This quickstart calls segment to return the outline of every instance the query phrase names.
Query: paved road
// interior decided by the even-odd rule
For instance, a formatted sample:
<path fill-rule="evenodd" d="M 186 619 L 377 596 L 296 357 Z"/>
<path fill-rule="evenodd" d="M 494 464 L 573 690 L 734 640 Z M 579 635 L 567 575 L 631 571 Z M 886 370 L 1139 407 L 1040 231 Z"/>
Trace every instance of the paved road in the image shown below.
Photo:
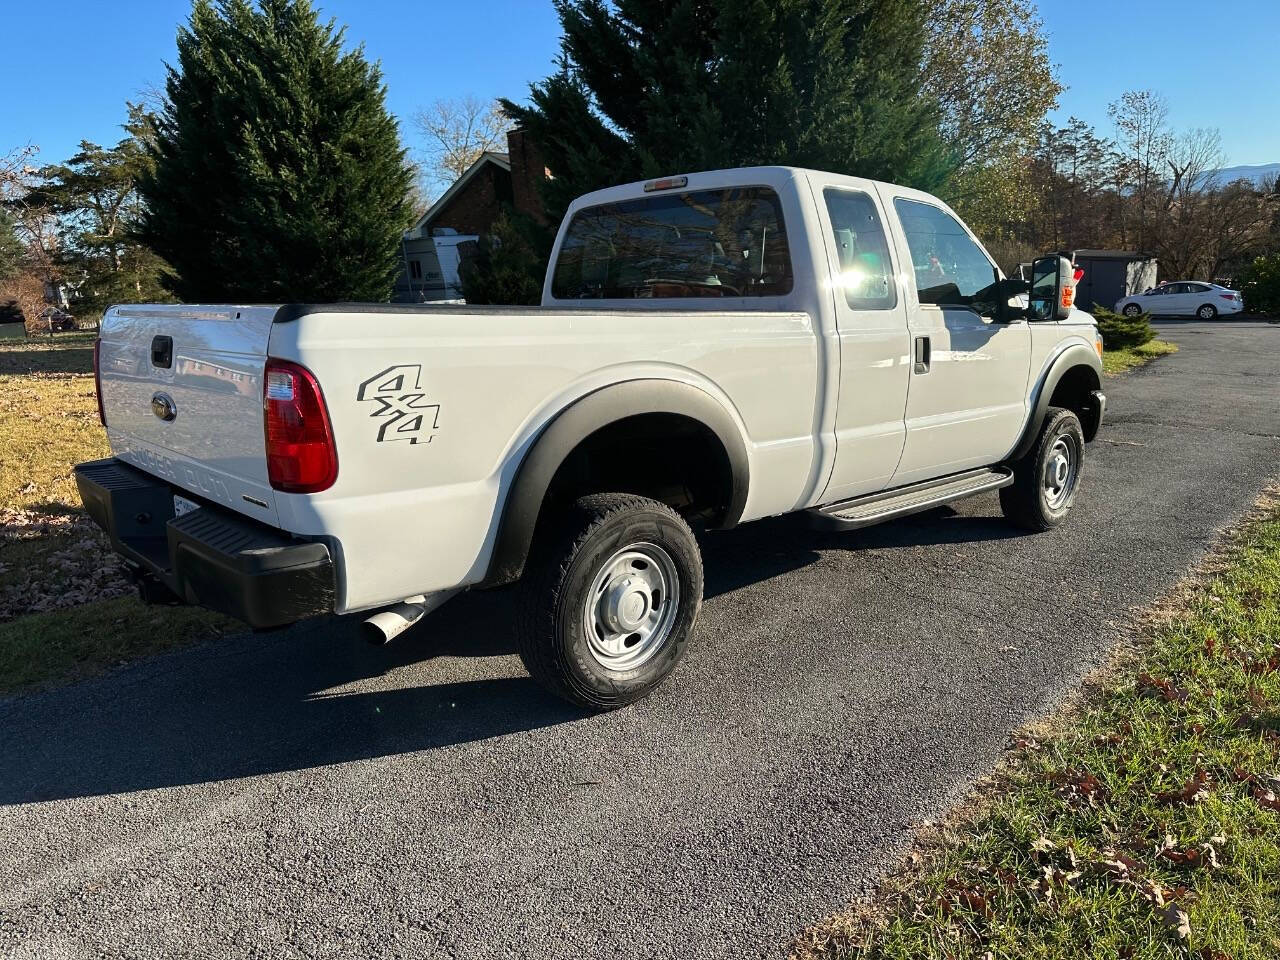
<path fill-rule="evenodd" d="M 1069 525 L 1053 534 L 1020 537 L 1000 522 L 994 495 L 858 534 L 816 535 L 794 518 L 757 523 L 707 541 L 708 599 L 697 642 L 675 677 L 644 704 L 609 716 L 583 716 L 541 695 L 511 653 L 505 596 L 465 596 L 399 645 L 382 652 L 357 643 L 351 625 L 331 623 L 189 650 L 62 691 L 0 704 L 0 954 L 7 956 L 357 956 L 682 957 L 778 954 L 796 931 L 860 895 L 903 850 L 913 824 L 940 814 L 997 758 L 1011 728 L 1051 707 L 1106 650 L 1132 609 L 1167 589 L 1280 470 L 1280 325 L 1168 323 L 1162 329 L 1183 351 L 1107 385 L 1113 405 Z"/>

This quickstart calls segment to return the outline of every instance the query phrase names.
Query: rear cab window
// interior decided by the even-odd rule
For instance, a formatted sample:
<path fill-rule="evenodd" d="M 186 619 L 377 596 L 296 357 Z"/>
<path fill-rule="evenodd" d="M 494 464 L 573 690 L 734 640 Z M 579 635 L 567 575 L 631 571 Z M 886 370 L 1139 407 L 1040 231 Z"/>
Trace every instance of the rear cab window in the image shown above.
<path fill-rule="evenodd" d="M 893 200 L 911 256 L 919 302 L 923 305 L 962 306 L 984 315 L 995 311 L 995 267 L 957 219 L 940 208 L 928 203 L 899 197 Z"/>
<path fill-rule="evenodd" d="M 832 229 L 832 240 L 838 268 L 837 282 L 850 308 L 856 310 L 890 309 L 896 306 L 897 300 L 893 266 L 884 227 L 873 200 L 867 193 L 853 189 L 826 187 L 823 193 Z"/>
<path fill-rule="evenodd" d="M 566 231 L 552 278 L 552 296 L 557 299 L 666 299 L 784 296 L 793 288 L 793 269 L 781 204 L 775 191 L 762 185 L 655 195 L 585 208 L 575 213 Z"/>

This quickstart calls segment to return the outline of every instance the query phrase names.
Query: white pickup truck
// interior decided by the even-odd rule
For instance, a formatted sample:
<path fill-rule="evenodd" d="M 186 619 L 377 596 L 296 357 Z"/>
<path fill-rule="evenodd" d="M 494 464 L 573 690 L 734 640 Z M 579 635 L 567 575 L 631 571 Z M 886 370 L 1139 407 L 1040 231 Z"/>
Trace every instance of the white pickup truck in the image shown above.
<path fill-rule="evenodd" d="M 80 496 L 149 597 L 204 605 L 265 629 L 319 614 L 371 611 L 370 626 L 387 638 L 459 590 L 524 581 L 517 645 L 530 672 L 554 692 L 593 709 L 616 707 L 645 695 L 674 668 L 693 632 L 702 600 L 703 570 L 692 526 L 714 530 L 798 510 L 827 528 L 855 528 L 996 488 L 1010 521 L 1040 531 L 1062 521 L 1079 486 L 1085 450 L 1104 418 L 1099 336 L 1092 316 L 1074 309 L 1070 262 L 1055 255 L 1037 261 L 1029 284 L 1003 278 L 982 245 L 945 203 L 914 189 L 808 170 L 764 167 L 692 174 L 607 189 L 577 199 L 560 227 L 539 308 L 325 304 L 269 306 L 113 306 L 104 316 L 95 352 L 99 406 L 115 457 L 76 468 Z"/>

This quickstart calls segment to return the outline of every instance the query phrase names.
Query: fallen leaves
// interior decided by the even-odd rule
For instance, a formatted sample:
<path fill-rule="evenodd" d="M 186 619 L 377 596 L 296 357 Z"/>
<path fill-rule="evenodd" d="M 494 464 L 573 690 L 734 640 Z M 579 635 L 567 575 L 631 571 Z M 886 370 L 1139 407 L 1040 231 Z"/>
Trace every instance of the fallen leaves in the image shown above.
<path fill-rule="evenodd" d="M 87 516 L 69 510 L 58 513 L 6 509 L 0 510 L 0 544 L 17 541 L 28 554 L 21 564 L 3 564 L 4 577 L 0 582 L 0 622 L 29 614 L 73 607 L 89 602 L 128 595 L 133 589 L 122 573 L 119 562 L 106 538 Z M 32 541 L 40 541 L 39 545 L 24 546 Z"/>
<path fill-rule="evenodd" d="M 1246 674 L 1253 675 L 1260 675 L 1266 673 L 1274 672 L 1280 668 L 1280 655 L 1276 655 L 1268 658 L 1250 659 L 1244 660 L 1241 665 Z"/>
<path fill-rule="evenodd" d="M 1270 788 L 1261 786 L 1255 786 L 1252 792 L 1252 797 L 1258 804 L 1271 810 L 1280 811 L 1280 797 L 1278 797 L 1276 791 Z"/>
<path fill-rule="evenodd" d="M 1189 692 L 1184 688 L 1175 685 L 1172 680 L 1165 678 L 1157 678 L 1147 673 L 1141 673 L 1137 679 L 1138 691 L 1140 695 L 1159 697 L 1169 702 L 1185 702 L 1189 697 Z"/>
<path fill-rule="evenodd" d="M 944 916 L 948 916 L 961 908 L 985 919 L 993 918 L 994 912 L 990 902 L 990 893 L 981 887 L 968 884 L 957 878 L 951 878 L 945 883 L 943 892 L 938 899 L 937 906 Z"/>
<path fill-rule="evenodd" d="M 1095 872 L 1116 880 L 1125 881 L 1132 880 L 1136 875 L 1139 868 L 1136 860 L 1125 854 L 1111 849 L 1103 851 L 1103 857 L 1094 867 Z"/>
<path fill-rule="evenodd" d="M 1201 802 L 1207 798 L 1213 785 L 1213 780 L 1204 769 L 1197 769 L 1195 773 L 1184 785 L 1180 790 L 1160 792 L 1156 794 L 1157 801 L 1167 804 L 1177 804 L 1190 805 Z"/>
<path fill-rule="evenodd" d="M 1176 866 L 1193 869 L 1219 869 L 1218 848 L 1226 843 L 1224 837 L 1216 836 L 1199 846 L 1180 847 L 1172 835 L 1167 834 L 1163 844 L 1157 853 L 1157 857 Z"/>
<path fill-rule="evenodd" d="M 1168 903 L 1159 911 L 1158 915 L 1164 928 L 1180 939 L 1189 939 L 1191 932 L 1190 919 L 1186 911 L 1176 903 Z"/>
<path fill-rule="evenodd" d="M 1055 794 L 1073 808 L 1078 808 L 1085 805 L 1094 807 L 1106 800 L 1108 792 L 1104 784 L 1093 774 L 1087 771 L 1068 770 L 1064 772 L 1056 772 L 1049 775 L 1050 782 L 1056 785 Z"/>

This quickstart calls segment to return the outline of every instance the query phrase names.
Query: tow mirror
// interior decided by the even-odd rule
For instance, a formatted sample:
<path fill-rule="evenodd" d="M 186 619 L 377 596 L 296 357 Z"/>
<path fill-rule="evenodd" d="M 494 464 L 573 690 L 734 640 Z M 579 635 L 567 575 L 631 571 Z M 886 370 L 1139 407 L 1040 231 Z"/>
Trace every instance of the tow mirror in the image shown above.
<path fill-rule="evenodd" d="M 1074 269 L 1069 259 L 1058 254 L 1036 259 L 1032 264 L 1028 314 L 1030 319 L 1041 321 L 1054 321 L 1066 319 L 1070 315 L 1075 295 Z"/>
<path fill-rule="evenodd" d="M 1024 305 L 1029 286 L 1026 280 L 1018 276 L 1005 278 L 1001 277 L 998 268 L 993 268 L 994 282 L 993 286 L 995 302 L 995 318 L 1000 322 L 1008 323 L 1027 318 L 1028 314 Z"/>

